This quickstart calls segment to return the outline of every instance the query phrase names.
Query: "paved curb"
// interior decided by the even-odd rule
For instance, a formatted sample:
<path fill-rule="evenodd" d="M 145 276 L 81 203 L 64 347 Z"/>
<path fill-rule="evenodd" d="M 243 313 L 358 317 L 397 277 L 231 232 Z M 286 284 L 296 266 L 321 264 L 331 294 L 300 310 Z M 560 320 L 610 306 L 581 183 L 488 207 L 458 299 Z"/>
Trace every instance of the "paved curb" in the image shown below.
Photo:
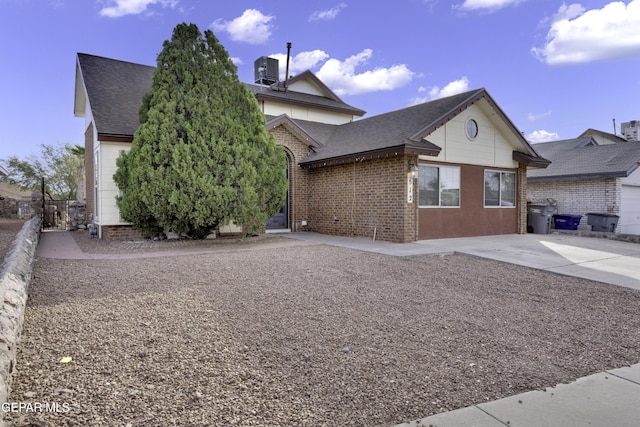
<path fill-rule="evenodd" d="M 0 315 L 0 403 L 7 403 L 11 390 L 12 376 L 16 367 L 16 360 L 17 346 L 22 328 L 28 292 L 28 288 L 32 275 L 33 262 L 40 235 L 41 219 L 39 215 L 26 222 L 9 248 L 0 272 L 0 302 L 1 306 Z M 0 411 L 0 427 L 4 426 L 4 411 Z"/>
<path fill-rule="evenodd" d="M 636 427 L 640 416 L 640 408 L 637 404 L 640 391 L 640 364 L 611 370 L 580 378 L 570 384 L 561 384 L 541 390 L 531 391 L 494 401 L 482 403 L 397 425 L 395 427 L 510 427 L 525 426 L 568 427 L 597 426 Z"/>

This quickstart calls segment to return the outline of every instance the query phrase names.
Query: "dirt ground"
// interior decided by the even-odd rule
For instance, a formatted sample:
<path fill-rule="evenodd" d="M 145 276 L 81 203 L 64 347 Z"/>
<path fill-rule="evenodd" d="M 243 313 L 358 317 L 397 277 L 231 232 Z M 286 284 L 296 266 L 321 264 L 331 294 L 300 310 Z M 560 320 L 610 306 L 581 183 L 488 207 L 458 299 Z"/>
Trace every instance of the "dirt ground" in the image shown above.
<path fill-rule="evenodd" d="M 118 260 L 36 260 L 11 400 L 57 404 L 59 411 L 6 414 L 9 425 L 86 426 L 321 426 L 387 426 L 486 401 L 572 381 L 585 375 L 640 362 L 640 291 L 593 282 L 462 255 L 394 257 L 341 248 L 271 238 L 253 242 L 249 251 L 243 242 L 227 241 L 228 251 L 157 258 Z M 92 252 L 138 251 L 162 248 L 163 242 L 112 245 L 94 240 Z M 280 242 L 279 246 L 261 245 L 259 241 Z M 73 361 L 60 363 L 65 356 Z"/>

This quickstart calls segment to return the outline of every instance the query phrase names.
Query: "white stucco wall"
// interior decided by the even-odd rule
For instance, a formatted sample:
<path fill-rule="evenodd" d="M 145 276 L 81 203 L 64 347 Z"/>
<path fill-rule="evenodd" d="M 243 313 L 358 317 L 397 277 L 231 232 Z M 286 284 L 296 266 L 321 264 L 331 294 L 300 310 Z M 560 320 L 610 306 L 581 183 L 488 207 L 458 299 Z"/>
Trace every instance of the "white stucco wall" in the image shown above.
<path fill-rule="evenodd" d="M 121 220 L 115 197 L 119 194 L 119 190 L 113 179 L 113 177 L 117 169 L 116 160 L 122 151 L 129 152 L 131 145 L 130 143 L 121 143 L 100 141 L 96 147 L 97 157 L 99 165 L 98 182 L 98 196 L 97 224 L 102 226 L 107 225 L 114 225 L 127 224 Z"/>
<path fill-rule="evenodd" d="M 507 139 L 502 131 L 485 111 L 476 104 L 474 104 L 428 136 L 426 139 L 442 148 L 437 160 L 445 162 L 508 168 L 518 168 L 518 163 L 512 159 L 513 151 L 517 148 Z M 466 124 L 469 119 L 475 120 L 478 125 L 478 136 L 474 139 L 470 139 L 466 133 Z M 435 160 L 432 156 L 424 159 Z"/>
<path fill-rule="evenodd" d="M 278 116 L 285 114 L 293 119 L 297 119 L 337 125 L 347 123 L 353 120 L 353 116 L 348 114 L 344 114 L 323 110 L 317 110 L 294 105 L 275 103 L 262 103 L 261 107 L 265 115 Z"/>

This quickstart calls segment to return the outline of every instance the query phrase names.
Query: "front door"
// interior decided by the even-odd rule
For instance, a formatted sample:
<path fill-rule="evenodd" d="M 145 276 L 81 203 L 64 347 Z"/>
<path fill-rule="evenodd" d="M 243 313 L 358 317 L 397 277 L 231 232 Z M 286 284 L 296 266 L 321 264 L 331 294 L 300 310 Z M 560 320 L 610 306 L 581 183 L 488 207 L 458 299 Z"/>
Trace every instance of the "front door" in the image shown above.
<path fill-rule="evenodd" d="M 266 230 L 288 229 L 288 190 L 287 193 L 284 204 L 279 211 L 274 216 L 267 219 L 266 224 Z M 286 174 L 288 180 L 288 167 L 285 171 L 285 176 Z"/>

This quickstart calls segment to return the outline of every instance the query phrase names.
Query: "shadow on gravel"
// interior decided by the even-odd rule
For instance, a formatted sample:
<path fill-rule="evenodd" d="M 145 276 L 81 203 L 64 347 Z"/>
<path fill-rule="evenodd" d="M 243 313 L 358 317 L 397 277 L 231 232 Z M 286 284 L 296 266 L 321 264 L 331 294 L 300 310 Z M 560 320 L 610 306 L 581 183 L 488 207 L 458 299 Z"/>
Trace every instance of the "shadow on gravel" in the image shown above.
<path fill-rule="evenodd" d="M 574 278 L 464 255 L 395 257 L 321 245 L 303 246 L 139 260 L 37 260 L 19 356 L 19 373 L 13 385 L 17 397 L 33 391 L 40 400 L 60 401 L 55 388 L 72 390 L 65 398 L 79 409 L 63 414 L 43 414 L 53 425 L 87 424 L 104 420 L 124 425 L 198 424 L 279 425 L 388 425 L 556 384 L 604 370 L 637 363 L 640 352 L 640 291 Z M 65 355 L 74 356 L 71 365 L 57 363 Z"/>

